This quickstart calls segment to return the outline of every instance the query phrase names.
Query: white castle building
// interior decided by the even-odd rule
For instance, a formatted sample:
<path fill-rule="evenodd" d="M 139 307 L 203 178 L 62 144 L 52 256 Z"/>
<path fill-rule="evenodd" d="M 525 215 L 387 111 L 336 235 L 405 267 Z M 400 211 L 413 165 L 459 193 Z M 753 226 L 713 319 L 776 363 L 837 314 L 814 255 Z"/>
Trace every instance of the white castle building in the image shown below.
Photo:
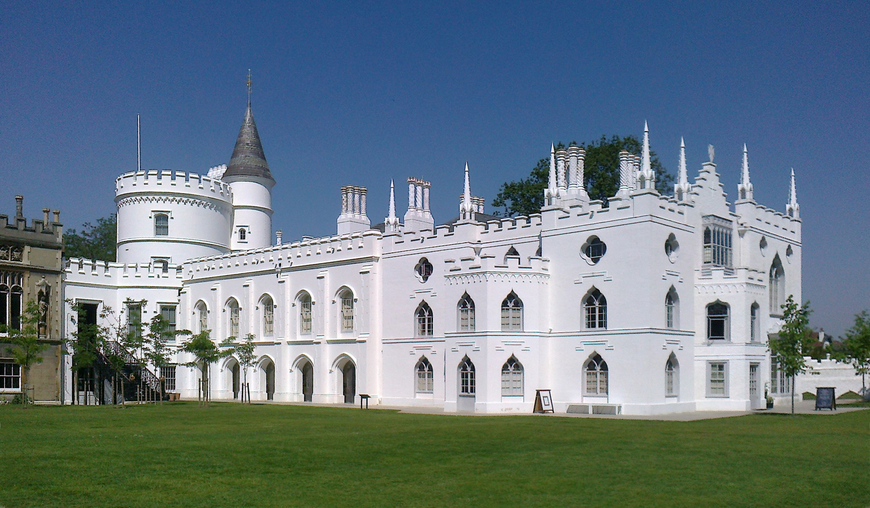
<path fill-rule="evenodd" d="M 620 153 L 620 187 L 608 202 L 590 200 L 584 188 L 584 150 L 576 146 L 551 151 L 549 183 L 542 212 L 527 217 L 499 218 L 483 214 L 483 199 L 471 195 L 467 165 L 458 218 L 438 226 L 429 209 L 430 183 L 409 177 L 408 210 L 400 222 L 392 189 L 385 223 L 371 227 L 364 187 L 341 187 L 342 206 L 335 236 L 288 242 L 273 241 L 271 195 L 275 182 L 264 154 L 249 103 L 230 162 L 205 176 L 168 170 L 136 171 L 117 177 L 118 260 L 115 264 L 72 259 L 65 272 L 66 298 L 85 306 L 95 321 L 102 305 L 124 310 L 145 320 L 160 312 L 178 329 L 209 330 L 214 341 L 254 334 L 257 360 L 248 377 L 253 399 L 344 404 L 369 394 L 372 404 L 434 407 L 449 411 L 531 413 L 537 389 L 550 389 L 556 411 L 652 414 L 701 410 L 745 410 L 764 407 L 764 391 L 786 394 L 789 388 L 766 349 L 767 336 L 780 328 L 780 305 L 789 293 L 801 298 L 801 225 L 793 175 L 785 213 L 755 203 L 745 145 L 737 201 L 729 203 L 711 154 L 690 184 L 683 145 L 680 149 L 678 182 L 671 197 L 656 192 L 646 127 L 641 156 Z M 231 400 L 239 397 L 240 371 L 237 358 L 227 357 L 212 367 L 211 398 Z M 174 366 L 162 369 L 169 389 L 188 399 L 197 397 L 199 370 L 183 366 L 194 358 L 177 351 Z M 71 308 L 66 308 L 66 326 L 75 327 Z"/>

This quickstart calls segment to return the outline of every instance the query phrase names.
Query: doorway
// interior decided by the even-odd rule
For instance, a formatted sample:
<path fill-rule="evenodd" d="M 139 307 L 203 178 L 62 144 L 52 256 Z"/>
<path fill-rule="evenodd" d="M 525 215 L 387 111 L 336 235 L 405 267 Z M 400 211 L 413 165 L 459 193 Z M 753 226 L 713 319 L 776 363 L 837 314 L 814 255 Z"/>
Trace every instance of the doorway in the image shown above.
<path fill-rule="evenodd" d="M 313 365 L 309 362 L 305 362 L 302 368 L 302 384 L 303 402 L 312 402 L 313 398 Z"/>
<path fill-rule="evenodd" d="M 347 361 L 342 368 L 344 403 L 354 403 L 356 393 L 355 388 L 355 366 L 352 361 Z"/>

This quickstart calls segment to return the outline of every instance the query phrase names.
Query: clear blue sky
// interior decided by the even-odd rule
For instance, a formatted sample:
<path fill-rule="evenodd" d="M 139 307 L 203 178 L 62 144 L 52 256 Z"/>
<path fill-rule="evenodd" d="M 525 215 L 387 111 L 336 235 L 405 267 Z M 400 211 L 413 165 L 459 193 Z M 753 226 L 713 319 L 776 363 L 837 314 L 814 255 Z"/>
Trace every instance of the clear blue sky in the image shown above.
<path fill-rule="evenodd" d="M 59 208 L 67 228 L 113 213 L 114 177 L 136 168 L 136 114 L 142 114 L 142 167 L 204 172 L 211 166 L 228 162 L 245 109 L 245 75 L 251 67 L 254 79 L 254 110 L 266 155 L 278 184 L 274 190 L 274 229 L 283 229 L 285 239 L 333 234 L 340 209 L 340 185 L 368 186 L 369 216 L 375 224 L 387 214 L 389 179 L 396 179 L 400 214 L 406 206 L 405 178 L 415 175 L 432 181 L 432 210 L 439 223 L 456 215 L 465 161 L 470 164 L 473 193 L 491 201 L 503 181 L 523 178 L 554 141 L 589 141 L 603 134 L 641 135 L 644 120 L 649 121 L 652 146 L 671 173 L 676 170 L 680 135 L 686 139 L 691 179 L 706 159 L 707 143 L 715 145 L 717 166 L 733 202 L 743 143 L 748 144 L 756 201 L 784 212 L 790 167 L 795 167 L 803 225 L 803 298 L 812 300 L 812 325 L 839 336 L 859 310 L 870 308 L 870 199 L 866 157 L 870 150 L 870 2 L 777 2 L 595 3 L 429 2 L 268 3 L 120 2 L 115 4 L 5 1 L 0 22 L 0 171 L 0 213 L 14 214 L 14 194 L 25 194 L 25 215 L 39 217 L 43 207 Z"/>

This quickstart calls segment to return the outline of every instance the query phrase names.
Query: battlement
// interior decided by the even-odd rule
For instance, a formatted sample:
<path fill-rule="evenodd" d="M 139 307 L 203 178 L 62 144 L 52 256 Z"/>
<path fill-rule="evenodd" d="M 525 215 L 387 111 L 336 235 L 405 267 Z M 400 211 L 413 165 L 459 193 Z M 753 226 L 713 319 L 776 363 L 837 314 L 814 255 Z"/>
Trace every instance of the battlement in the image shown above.
<path fill-rule="evenodd" d="M 29 225 L 27 219 L 23 214 L 23 196 L 19 194 L 16 198 L 16 213 L 11 219 L 6 215 L 0 215 L 0 234 L 7 238 L 27 243 L 49 246 L 53 245 L 62 246 L 63 226 L 60 222 L 60 214 L 59 210 L 52 211 L 48 208 L 42 208 L 43 219 L 32 219 Z M 51 212 L 54 220 L 50 219 Z"/>
<path fill-rule="evenodd" d="M 120 175 L 116 180 L 116 199 L 127 194 L 150 192 L 175 192 L 222 200 L 231 203 L 232 199 L 232 191 L 230 185 L 223 181 L 198 174 L 172 170 L 153 170 L 131 172 Z"/>
<path fill-rule="evenodd" d="M 223 255 L 192 259 L 185 263 L 185 270 L 192 276 L 195 272 L 236 271 L 241 268 L 247 270 L 288 268 L 297 265 L 338 262 L 350 258 L 375 255 L 376 251 L 375 246 L 377 241 L 383 236 L 377 229 L 354 233 L 316 238 L 306 238 L 302 240 L 270 247 L 231 252 Z"/>
<path fill-rule="evenodd" d="M 140 279 L 151 280 L 153 284 L 160 285 L 180 283 L 182 279 L 182 266 L 173 264 L 161 265 L 157 263 L 123 263 L 77 258 L 66 259 L 64 270 L 67 280 L 73 280 L 77 282 L 85 282 L 90 281 L 117 284 L 123 285 L 126 279 Z M 136 282 L 141 285 L 146 282 Z"/>

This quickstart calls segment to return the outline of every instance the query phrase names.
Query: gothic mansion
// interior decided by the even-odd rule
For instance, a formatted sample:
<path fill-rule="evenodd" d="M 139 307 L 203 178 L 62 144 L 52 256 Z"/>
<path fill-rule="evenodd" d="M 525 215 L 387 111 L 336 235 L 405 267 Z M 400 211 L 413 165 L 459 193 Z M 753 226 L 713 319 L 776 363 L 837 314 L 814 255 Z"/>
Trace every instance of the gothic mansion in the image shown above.
<path fill-rule="evenodd" d="M 550 389 L 556 411 L 650 414 L 704 410 L 745 410 L 764 407 L 764 389 L 779 376 L 766 348 L 767 336 L 780 328 L 780 305 L 789 293 L 801 298 L 801 224 L 792 173 L 790 198 L 785 213 L 755 203 L 745 146 L 738 200 L 730 205 L 712 156 L 689 183 L 683 146 L 680 150 L 679 174 L 673 197 L 657 193 L 645 129 L 642 155 L 620 154 L 620 190 L 606 203 L 589 199 L 584 188 L 584 149 L 575 146 L 552 151 L 544 208 L 528 217 L 498 218 L 483 214 L 483 199 L 471 196 L 467 166 L 459 218 L 438 226 L 429 210 L 430 183 L 410 177 L 407 212 L 400 221 L 392 192 L 385 222 L 371 227 L 364 187 L 341 187 L 342 207 L 335 236 L 284 243 L 271 229 L 272 178 L 249 105 L 229 164 L 202 175 L 172 171 L 136 171 L 116 178 L 118 236 L 116 264 L 72 259 L 65 270 L 65 298 L 85 306 L 94 318 L 105 304 L 146 320 L 160 312 L 178 329 L 209 330 L 214 341 L 254 334 L 257 360 L 248 375 L 252 399 L 344 404 L 370 394 L 372 404 L 434 407 L 449 411 L 531 413 L 537 389 Z M 194 359 L 186 353 L 174 352 L 175 365 L 161 369 L 168 388 L 186 399 L 196 398 L 200 370 L 183 366 Z M 239 398 L 240 370 L 237 358 L 227 356 L 212 367 L 211 399 Z M 72 308 L 67 303 L 65 325 L 74 328 Z M 66 388 L 71 400 L 69 367 Z"/>

